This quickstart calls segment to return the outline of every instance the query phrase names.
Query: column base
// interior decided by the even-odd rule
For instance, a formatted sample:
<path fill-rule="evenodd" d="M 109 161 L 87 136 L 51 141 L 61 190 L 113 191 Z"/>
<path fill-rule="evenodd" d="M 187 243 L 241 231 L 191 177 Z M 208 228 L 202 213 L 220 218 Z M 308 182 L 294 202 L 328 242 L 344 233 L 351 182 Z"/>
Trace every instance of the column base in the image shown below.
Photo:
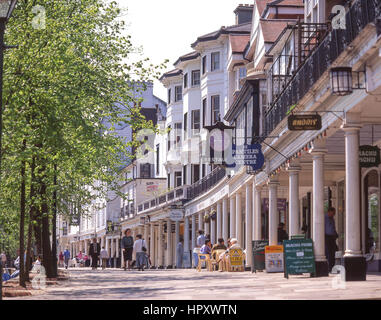
<path fill-rule="evenodd" d="M 166 265 L 166 269 L 173 269 L 173 266 L 171 265 L 167 266 Z"/>
<path fill-rule="evenodd" d="M 155 269 L 164 269 L 164 266 L 159 266 Z"/>
<path fill-rule="evenodd" d="M 153 266 L 151 266 L 150 269 L 157 269 L 157 267 Z"/>
<path fill-rule="evenodd" d="M 251 266 L 245 266 L 244 270 L 247 271 L 251 271 Z"/>
<path fill-rule="evenodd" d="M 366 281 L 366 277 L 367 265 L 365 257 L 343 257 L 342 260 L 342 266 L 344 266 L 345 270 L 345 281 Z"/>
<path fill-rule="evenodd" d="M 326 261 L 316 261 L 315 264 L 315 269 L 316 271 L 314 277 L 328 277 L 329 275 L 328 266 L 328 262 Z"/>

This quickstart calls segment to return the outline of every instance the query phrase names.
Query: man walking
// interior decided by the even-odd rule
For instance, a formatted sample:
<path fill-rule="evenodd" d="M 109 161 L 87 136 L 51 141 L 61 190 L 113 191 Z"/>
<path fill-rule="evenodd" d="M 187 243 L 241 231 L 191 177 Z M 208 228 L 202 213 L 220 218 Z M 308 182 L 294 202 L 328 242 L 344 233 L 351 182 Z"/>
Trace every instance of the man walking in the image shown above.
<path fill-rule="evenodd" d="M 107 251 L 103 246 L 102 249 L 100 253 L 100 256 L 102 264 L 102 270 L 105 270 L 106 268 L 108 257 L 108 253 Z"/>
<path fill-rule="evenodd" d="M 194 265 L 195 269 L 198 265 L 198 255 L 200 252 L 201 247 L 205 244 L 205 239 L 206 239 L 203 231 L 201 230 L 198 231 L 199 235 L 197 238 L 196 242 L 196 246 L 193 250 L 193 255 Z"/>
<path fill-rule="evenodd" d="M 147 247 L 146 246 L 145 240 L 142 239 L 142 235 L 140 234 L 139 234 L 136 236 L 136 240 L 134 244 L 133 249 L 135 251 L 136 255 L 137 266 L 138 270 L 144 271 L 145 259 Z"/>
<path fill-rule="evenodd" d="M 94 237 L 93 242 L 90 246 L 89 255 L 91 256 L 92 260 L 92 265 L 91 263 L 92 270 L 96 270 L 97 269 L 99 254 L 100 256 L 100 244 L 98 243 L 96 237 L 95 239 Z"/>
<path fill-rule="evenodd" d="M 134 243 L 133 238 L 131 235 L 131 229 L 126 229 L 125 234 L 126 235 L 122 238 L 121 247 L 123 252 L 124 268 L 125 271 L 128 266 L 128 270 L 131 270 L 131 265 L 133 249 Z"/>
<path fill-rule="evenodd" d="M 66 248 L 63 254 L 64 262 L 65 269 L 69 269 L 68 268 L 70 257 L 70 250 L 69 252 L 68 248 Z"/>
<path fill-rule="evenodd" d="M 328 210 L 327 214 L 325 216 L 325 252 L 328 263 L 329 273 L 332 269 L 335 264 L 335 253 L 337 248 L 336 241 L 338 237 L 336 230 L 334 218 L 336 212 L 335 208 L 331 207 Z"/>

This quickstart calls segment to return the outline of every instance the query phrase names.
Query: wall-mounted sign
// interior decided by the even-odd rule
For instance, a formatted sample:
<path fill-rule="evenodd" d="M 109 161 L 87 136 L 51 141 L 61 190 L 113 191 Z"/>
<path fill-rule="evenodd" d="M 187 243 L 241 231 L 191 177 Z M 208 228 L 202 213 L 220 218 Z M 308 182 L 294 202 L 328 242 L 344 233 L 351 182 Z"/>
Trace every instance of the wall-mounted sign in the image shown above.
<path fill-rule="evenodd" d="M 361 167 L 365 168 L 376 167 L 381 163 L 380 154 L 380 150 L 377 146 L 363 145 L 364 146 L 360 146 L 359 154 L 360 166 Z"/>
<path fill-rule="evenodd" d="M 231 166 L 227 167 L 242 166 L 250 166 L 254 171 L 262 169 L 265 160 L 263 155 L 262 148 L 260 144 L 243 145 L 236 146 L 238 145 L 233 144 L 232 153 L 235 163 Z"/>
<path fill-rule="evenodd" d="M 286 206 L 287 200 L 287 199 L 282 198 L 278 198 L 277 201 L 277 210 L 286 211 L 287 205 Z M 263 198 L 262 201 L 262 210 L 264 211 L 268 211 L 269 209 L 269 199 L 267 198 Z"/>
<path fill-rule="evenodd" d="M 320 130 L 322 127 L 322 123 L 321 116 L 317 114 L 313 114 L 309 115 L 290 115 L 288 118 L 288 129 L 291 131 L 299 131 L 316 130 Z"/>
<path fill-rule="evenodd" d="M 169 217 L 171 220 L 177 222 L 175 221 L 180 221 L 184 218 L 184 214 L 183 210 L 170 210 Z"/>

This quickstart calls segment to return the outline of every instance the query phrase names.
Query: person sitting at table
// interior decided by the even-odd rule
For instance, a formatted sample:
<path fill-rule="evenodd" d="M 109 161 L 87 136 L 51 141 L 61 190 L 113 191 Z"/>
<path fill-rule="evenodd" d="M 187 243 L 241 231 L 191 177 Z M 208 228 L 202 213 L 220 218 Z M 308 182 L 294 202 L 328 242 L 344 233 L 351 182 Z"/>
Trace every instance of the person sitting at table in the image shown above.
<path fill-rule="evenodd" d="M 213 259 L 218 260 L 219 260 L 219 257 L 214 256 L 216 255 L 216 251 L 219 250 L 226 250 L 227 248 L 225 244 L 224 245 L 224 240 L 223 238 L 219 238 L 217 244 L 213 245 L 212 250 L 212 255 Z"/>
<path fill-rule="evenodd" d="M 230 263 L 229 250 L 237 248 L 237 249 L 241 249 L 241 247 L 238 243 L 238 241 L 236 238 L 232 238 L 230 241 L 230 245 L 226 251 L 220 255 L 220 259 L 225 265 L 227 270 L 229 269 L 228 267 Z M 221 269 L 220 271 L 222 271 Z"/>
<path fill-rule="evenodd" d="M 212 247 L 211 242 L 208 238 L 207 240 L 206 238 L 205 243 L 201 248 L 200 250 L 200 254 L 209 254 L 210 256 L 212 249 L 211 249 Z"/>

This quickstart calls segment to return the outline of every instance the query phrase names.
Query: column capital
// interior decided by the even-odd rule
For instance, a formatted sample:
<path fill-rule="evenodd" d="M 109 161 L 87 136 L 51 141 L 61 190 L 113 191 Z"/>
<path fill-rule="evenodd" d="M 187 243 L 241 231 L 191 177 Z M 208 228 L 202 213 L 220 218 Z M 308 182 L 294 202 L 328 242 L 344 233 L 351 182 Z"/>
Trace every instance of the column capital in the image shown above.
<path fill-rule="evenodd" d="M 321 156 L 325 155 L 328 151 L 326 148 L 326 139 L 317 139 L 312 142 L 312 146 L 309 152 L 313 157 L 317 156 Z"/>
<path fill-rule="evenodd" d="M 291 161 L 287 166 L 286 171 L 290 172 L 291 173 L 296 173 L 302 170 L 301 169 L 301 168 L 299 159 L 295 159 Z"/>
<path fill-rule="evenodd" d="M 343 123 L 341 127 L 341 130 L 343 130 L 346 137 L 348 135 L 357 134 L 361 129 L 362 125 L 360 124 L 347 124 Z"/>
<path fill-rule="evenodd" d="M 276 187 L 280 185 L 279 181 L 273 178 L 270 178 L 267 182 L 268 187 Z"/>

